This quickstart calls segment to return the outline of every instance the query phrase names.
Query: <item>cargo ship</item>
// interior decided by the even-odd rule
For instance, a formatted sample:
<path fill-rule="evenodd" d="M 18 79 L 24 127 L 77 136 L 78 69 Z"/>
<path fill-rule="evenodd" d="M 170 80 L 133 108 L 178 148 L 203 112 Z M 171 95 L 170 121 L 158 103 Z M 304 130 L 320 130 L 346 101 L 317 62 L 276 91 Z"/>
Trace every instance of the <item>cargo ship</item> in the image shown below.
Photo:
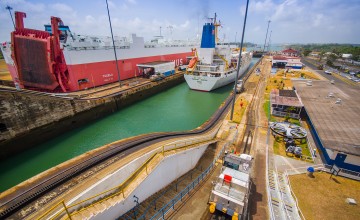
<path fill-rule="evenodd" d="M 216 13 L 215 16 L 212 20 L 213 22 L 204 24 L 200 48 L 196 48 L 195 56 L 191 58 L 186 70 L 185 79 L 190 89 L 208 92 L 229 84 L 236 80 L 238 59 L 241 55 L 241 62 L 238 75 L 239 77 L 249 68 L 252 58 L 252 53 L 250 52 L 236 50 L 230 43 L 218 43 L 219 41 L 217 35 L 217 29 L 220 24 L 216 19 Z"/>
<path fill-rule="evenodd" d="M 57 17 L 51 17 L 51 25 L 45 25 L 45 30 L 36 30 L 23 27 L 26 14 L 22 12 L 15 12 L 15 29 L 11 34 L 11 42 L 5 42 L 1 46 L 7 65 L 16 87 L 20 89 L 24 88 L 49 92 L 72 92 L 100 86 L 118 81 L 120 76 L 120 81 L 138 76 L 143 73 L 135 66 L 140 63 L 145 63 L 159 61 L 174 61 L 177 66 L 182 65 L 186 63 L 186 57 L 193 55 L 192 48 L 198 45 L 197 41 L 165 40 L 162 36 L 158 36 L 149 42 L 145 42 L 143 37 L 139 37 L 134 34 L 129 38 L 121 37 L 115 37 L 115 46 L 118 59 L 119 75 L 117 71 L 112 41 L 110 37 L 104 37 L 76 35 L 71 32 L 69 26 L 64 25 L 61 19 Z"/>

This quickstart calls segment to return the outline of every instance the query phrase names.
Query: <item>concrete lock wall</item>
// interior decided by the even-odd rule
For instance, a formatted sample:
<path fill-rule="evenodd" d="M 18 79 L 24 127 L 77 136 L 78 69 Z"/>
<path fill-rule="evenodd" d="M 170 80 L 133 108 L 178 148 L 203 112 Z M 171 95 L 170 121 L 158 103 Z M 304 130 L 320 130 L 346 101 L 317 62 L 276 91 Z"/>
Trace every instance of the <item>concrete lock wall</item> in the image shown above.
<path fill-rule="evenodd" d="M 7 128 L 0 131 L 0 159 L 6 158 L 33 147 L 59 135 L 70 130 L 84 125 L 85 124 L 103 117 L 132 104 L 177 85 L 184 81 L 183 74 L 170 76 L 163 80 L 149 84 L 143 87 L 135 88 L 117 96 L 101 98 L 92 100 L 84 100 L 74 99 L 72 100 L 38 94 L 26 91 L 6 92 L 0 92 L 0 123 Z M 35 135 L 42 138 L 33 138 Z"/>
<path fill-rule="evenodd" d="M 105 212 L 100 213 L 90 219 L 96 220 L 109 219 L 115 219 L 119 217 L 125 213 L 136 205 L 134 201 L 134 195 L 139 198 L 139 204 L 145 200 L 153 194 L 165 187 L 179 177 L 183 175 L 190 170 L 194 168 L 200 158 L 206 149 L 209 144 L 205 144 L 198 147 L 186 150 L 174 155 L 171 155 L 164 158 L 160 163 L 132 193 L 122 202 L 118 203 L 112 207 L 108 207 Z"/>
<path fill-rule="evenodd" d="M 137 158 L 125 166 L 116 171 L 115 172 L 108 175 L 84 191 L 76 197 L 71 200 L 67 205 L 75 204 L 76 203 L 84 200 L 105 191 L 115 187 L 119 185 L 131 174 L 145 162 L 156 150 L 152 150 L 154 151 L 149 152 L 142 156 Z"/>

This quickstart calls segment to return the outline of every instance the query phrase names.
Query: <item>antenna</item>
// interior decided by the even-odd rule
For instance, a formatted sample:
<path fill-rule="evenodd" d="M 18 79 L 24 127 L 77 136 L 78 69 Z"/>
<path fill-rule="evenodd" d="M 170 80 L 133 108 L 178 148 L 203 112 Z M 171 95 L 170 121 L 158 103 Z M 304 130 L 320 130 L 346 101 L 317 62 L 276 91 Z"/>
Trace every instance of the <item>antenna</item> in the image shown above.
<path fill-rule="evenodd" d="M 167 27 L 170 31 L 170 35 L 172 36 L 172 33 L 173 27 L 174 26 L 170 25 Z"/>
<path fill-rule="evenodd" d="M 198 31 L 197 29 L 197 34 L 199 37 L 199 29 L 200 31 L 199 26 L 199 22 L 200 18 L 198 14 L 198 16 L 197 23 L 198 21 L 197 25 Z"/>
<path fill-rule="evenodd" d="M 14 9 L 8 5 L 7 5 L 5 9 L 8 10 L 11 17 L 14 28 L 15 30 L 15 25 L 11 11 L 12 10 Z"/>

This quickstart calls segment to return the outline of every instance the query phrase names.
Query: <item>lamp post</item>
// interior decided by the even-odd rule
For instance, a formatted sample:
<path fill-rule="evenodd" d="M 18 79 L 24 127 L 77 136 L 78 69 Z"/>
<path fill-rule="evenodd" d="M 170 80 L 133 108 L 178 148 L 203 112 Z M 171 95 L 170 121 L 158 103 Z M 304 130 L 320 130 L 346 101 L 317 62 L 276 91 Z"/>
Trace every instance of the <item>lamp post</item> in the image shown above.
<path fill-rule="evenodd" d="M 7 9 L 8 10 L 11 17 L 14 28 L 15 30 L 15 25 L 11 11 L 13 8 L 8 5 L 7 5 L 5 9 Z"/>
<path fill-rule="evenodd" d="M 236 80 L 235 78 L 234 88 L 234 92 L 232 106 L 231 111 L 230 120 L 233 120 L 233 116 L 235 103 L 236 99 L 236 88 L 237 82 L 239 75 L 241 60 L 242 56 L 241 56 L 243 45 L 243 43 L 245 31 L 247 16 L 249 0 L 247 0 L 245 15 L 243 27 L 241 42 L 240 47 L 239 57 L 237 65 Z"/>
<path fill-rule="evenodd" d="M 116 65 L 118 78 L 119 84 L 121 89 L 121 87 L 120 72 L 118 64 L 118 61 L 116 51 L 114 40 L 113 32 L 112 27 L 110 15 L 109 11 L 108 2 L 107 0 L 106 1 L 108 16 L 110 27 L 112 39 L 113 47 L 115 58 Z"/>

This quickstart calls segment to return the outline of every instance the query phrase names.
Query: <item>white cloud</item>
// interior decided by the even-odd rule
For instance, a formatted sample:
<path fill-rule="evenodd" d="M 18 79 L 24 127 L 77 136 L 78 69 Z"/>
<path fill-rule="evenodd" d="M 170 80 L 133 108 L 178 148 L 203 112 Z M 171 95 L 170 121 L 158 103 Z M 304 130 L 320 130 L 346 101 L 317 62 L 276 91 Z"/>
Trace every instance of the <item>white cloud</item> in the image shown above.
<path fill-rule="evenodd" d="M 126 0 L 128 3 L 133 4 L 137 4 L 136 0 Z"/>
<path fill-rule="evenodd" d="M 185 23 L 181 24 L 180 27 L 185 28 L 189 27 L 190 21 L 188 20 L 186 20 Z"/>
<path fill-rule="evenodd" d="M 259 26 L 255 26 L 252 30 L 252 31 L 257 32 L 261 30 L 261 27 Z"/>
<path fill-rule="evenodd" d="M 252 13 L 252 11 L 259 12 L 270 11 L 274 9 L 276 5 L 271 1 L 273 0 L 267 0 L 263 1 L 252 1 L 250 4 L 249 9 Z"/>
<path fill-rule="evenodd" d="M 316 27 L 320 26 L 322 24 L 324 16 L 323 14 L 317 14 L 313 20 L 313 26 Z"/>

